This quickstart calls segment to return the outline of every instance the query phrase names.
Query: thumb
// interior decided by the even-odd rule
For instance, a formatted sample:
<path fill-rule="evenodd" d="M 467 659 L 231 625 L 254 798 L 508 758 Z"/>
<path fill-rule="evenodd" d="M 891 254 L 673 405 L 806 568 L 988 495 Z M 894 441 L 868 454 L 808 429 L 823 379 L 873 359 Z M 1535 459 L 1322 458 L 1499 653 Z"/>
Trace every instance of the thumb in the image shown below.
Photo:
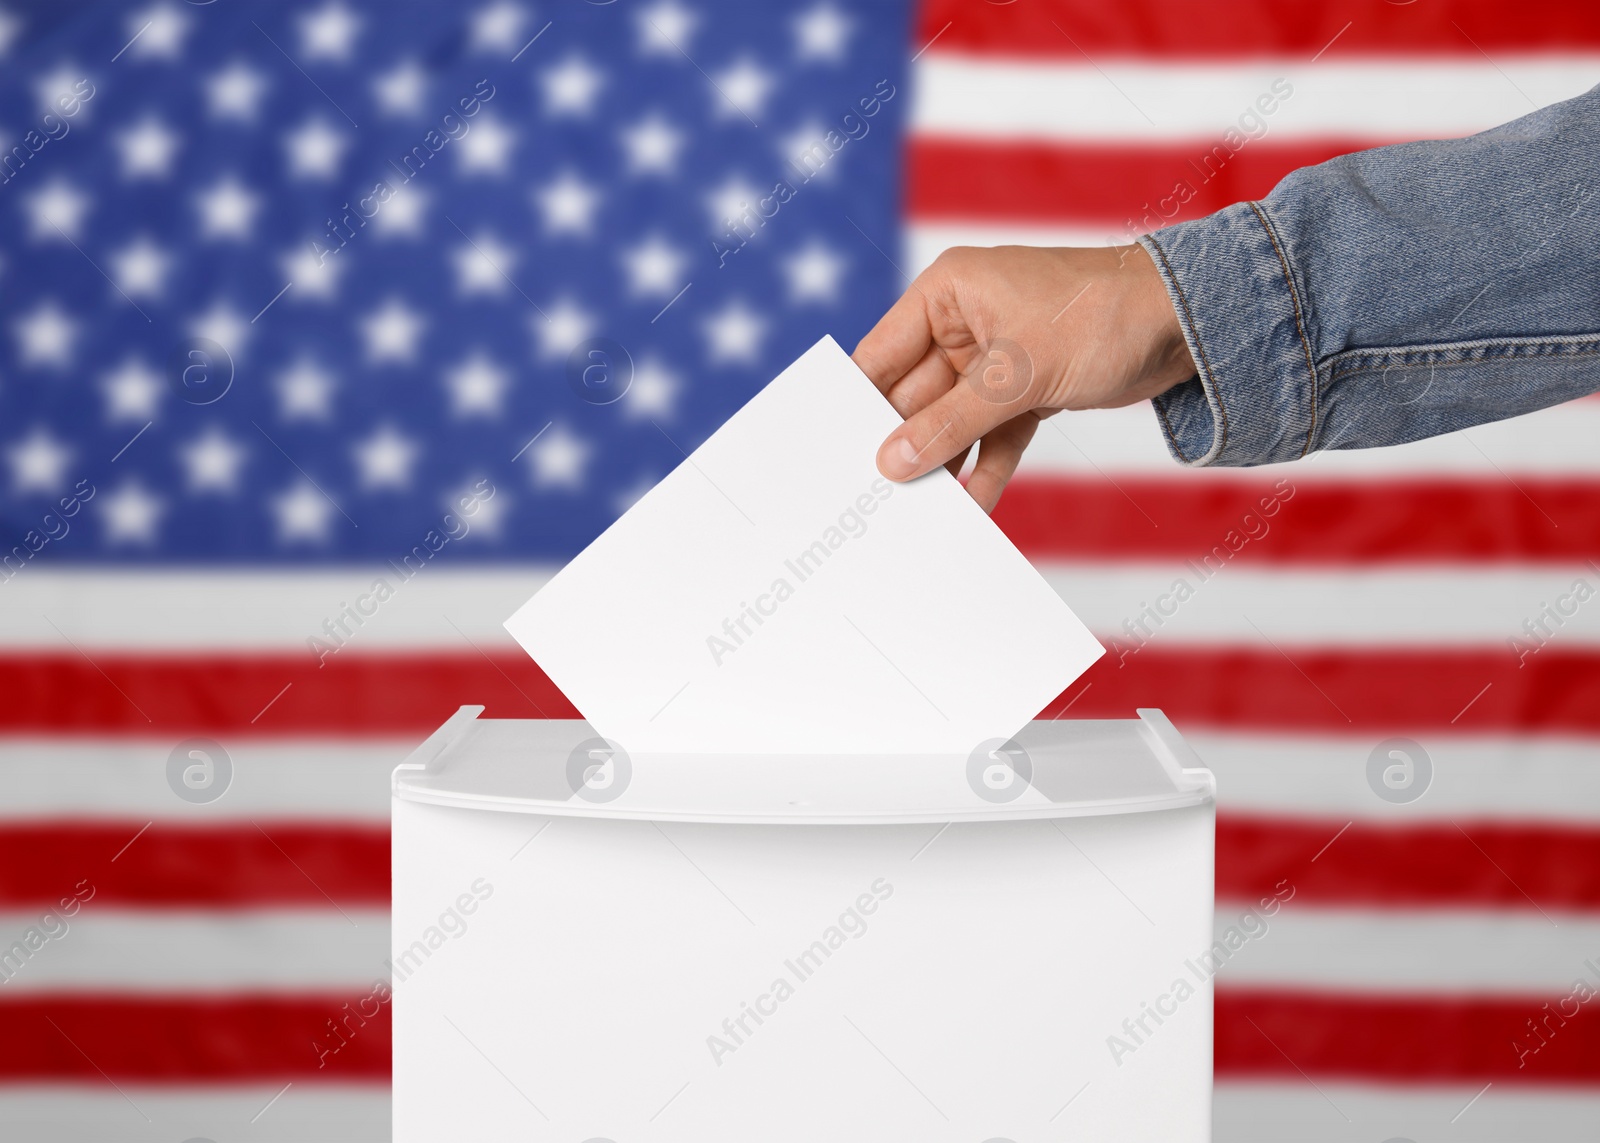
<path fill-rule="evenodd" d="M 962 454 L 993 429 L 1033 407 L 1029 397 L 1034 388 L 1031 357 L 1019 346 L 1003 337 L 986 344 L 969 367 L 944 394 L 908 419 L 881 444 L 876 462 L 881 474 L 896 482 L 914 479 Z"/>

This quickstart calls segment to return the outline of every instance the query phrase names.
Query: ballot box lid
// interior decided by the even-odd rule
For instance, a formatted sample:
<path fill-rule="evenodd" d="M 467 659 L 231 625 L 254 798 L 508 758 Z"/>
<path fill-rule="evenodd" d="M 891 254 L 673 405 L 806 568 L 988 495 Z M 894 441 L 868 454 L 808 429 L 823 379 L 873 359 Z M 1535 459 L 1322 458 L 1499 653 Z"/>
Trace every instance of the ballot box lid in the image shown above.
<path fill-rule="evenodd" d="M 632 755 L 601 738 L 585 721 L 481 719 L 481 706 L 464 706 L 395 769 L 392 790 L 397 799 L 455 807 L 541 815 L 667 821 L 764 824 L 881 824 L 1039 819 L 1144 812 L 1208 804 L 1214 799 L 1215 780 L 1160 710 L 1139 710 L 1139 719 L 1034 721 L 1010 740 L 985 742 L 966 755 Z"/>

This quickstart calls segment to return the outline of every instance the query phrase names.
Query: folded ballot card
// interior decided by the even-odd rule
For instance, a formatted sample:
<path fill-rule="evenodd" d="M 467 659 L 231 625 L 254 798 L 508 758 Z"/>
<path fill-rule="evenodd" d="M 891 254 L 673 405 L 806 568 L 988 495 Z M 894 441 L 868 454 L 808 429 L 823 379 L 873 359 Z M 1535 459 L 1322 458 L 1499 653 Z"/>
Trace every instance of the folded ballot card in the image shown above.
<path fill-rule="evenodd" d="M 891 483 L 875 470 L 875 450 L 901 419 L 837 344 L 825 337 L 779 375 L 519 609 L 505 626 L 600 733 L 631 753 L 969 753 L 983 741 L 1011 736 L 1104 653 L 1093 636 L 957 482 L 942 468 L 906 484 Z"/>

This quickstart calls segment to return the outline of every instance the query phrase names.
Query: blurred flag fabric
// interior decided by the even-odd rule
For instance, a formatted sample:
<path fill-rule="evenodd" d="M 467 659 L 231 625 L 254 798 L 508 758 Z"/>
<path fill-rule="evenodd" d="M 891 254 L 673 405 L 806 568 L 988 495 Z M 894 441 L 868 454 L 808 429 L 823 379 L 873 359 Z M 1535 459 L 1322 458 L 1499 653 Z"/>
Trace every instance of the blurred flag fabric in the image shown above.
<path fill-rule="evenodd" d="M 1107 244 L 1265 192 L 1288 170 L 1368 145 L 1473 133 L 1600 83 L 1600 9 L 1581 2 L 1038 2 L 474 4 L 289 3 L 0 4 L 0 1049 L 0 1132 L 7 1140 L 386 1138 L 389 1013 L 347 1018 L 387 975 L 388 771 L 462 702 L 504 717 L 573 717 L 573 710 L 499 628 L 520 601 L 823 332 L 849 345 L 948 244 Z M 1163 707 L 1219 774 L 1218 931 L 1266 896 L 1293 893 L 1220 970 L 1215 1013 L 1218 1140 L 1590 1140 L 1600 1116 L 1599 1004 L 1600 886 L 1600 401 L 1589 401 L 1411 446 L 1244 472 L 1181 471 L 1167 458 L 1148 408 L 1058 416 L 1043 429 L 996 518 L 1112 649 L 1048 714 L 1112 718 Z M 1593 187 L 1575 187 L 1529 244 L 1592 233 Z M 1041 1109 L 1037 1138 L 1072 1138 L 1071 1107 Z"/>

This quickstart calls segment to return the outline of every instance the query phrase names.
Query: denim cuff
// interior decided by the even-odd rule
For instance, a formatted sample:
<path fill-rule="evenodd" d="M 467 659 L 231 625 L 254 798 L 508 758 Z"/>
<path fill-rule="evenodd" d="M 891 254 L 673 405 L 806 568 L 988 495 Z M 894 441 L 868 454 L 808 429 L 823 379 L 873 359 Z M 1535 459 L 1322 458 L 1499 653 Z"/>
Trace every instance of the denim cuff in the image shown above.
<path fill-rule="evenodd" d="M 1197 376 L 1169 390 L 1153 402 L 1173 456 L 1186 465 L 1248 466 L 1296 460 L 1310 452 L 1318 426 L 1316 369 L 1307 327 L 1310 319 L 1293 265 L 1262 204 L 1241 202 L 1210 216 L 1158 230 L 1139 239 L 1161 274 L 1197 368 Z"/>

